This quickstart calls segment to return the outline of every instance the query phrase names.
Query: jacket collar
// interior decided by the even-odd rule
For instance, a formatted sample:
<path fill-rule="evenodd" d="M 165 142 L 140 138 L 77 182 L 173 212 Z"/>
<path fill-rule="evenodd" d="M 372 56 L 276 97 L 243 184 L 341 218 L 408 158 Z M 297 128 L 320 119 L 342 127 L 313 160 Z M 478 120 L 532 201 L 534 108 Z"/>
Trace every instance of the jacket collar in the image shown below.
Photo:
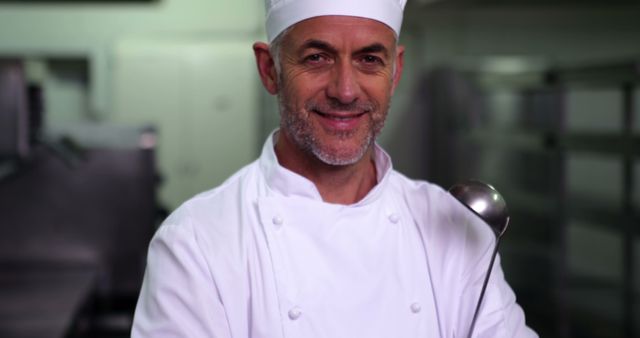
<path fill-rule="evenodd" d="M 276 143 L 278 135 L 278 129 L 275 129 L 268 137 L 263 147 L 259 162 L 260 169 L 265 178 L 270 189 L 275 192 L 286 197 L 292 197 L 294 196 L 316 200 L 322 202 L 322 198 L 314 183 L 306 178 L 280 165 L 276 156 L 274 147 Z M 378 199 L 387 183 L 388 179 L 392 170 L 392 163 L 389 155 L 376 143 L 374 146 L 374 162 L 376 166 L 377 176 L 377 184 L 363 199 L 352 205 L 355 206 L 366 205 Z"/>

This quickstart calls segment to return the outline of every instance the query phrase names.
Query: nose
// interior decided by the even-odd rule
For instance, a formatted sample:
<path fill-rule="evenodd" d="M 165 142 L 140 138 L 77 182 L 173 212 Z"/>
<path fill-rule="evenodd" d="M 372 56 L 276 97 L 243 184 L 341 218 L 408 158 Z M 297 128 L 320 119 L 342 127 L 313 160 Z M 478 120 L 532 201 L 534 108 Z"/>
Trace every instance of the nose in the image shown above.
<path fill-rule="evenodd" d="M 361 89 L 357 79 L 356 71 L 351 63 L 345 60 L 345 61 L 337 63 L 333 68 L 331 74 L 331 79 L 326 91 L 328 97 L 335 99 L 341 103 L 346 104 L 352 103 L 358 100 L 358 99 L 361 94 Z"/>

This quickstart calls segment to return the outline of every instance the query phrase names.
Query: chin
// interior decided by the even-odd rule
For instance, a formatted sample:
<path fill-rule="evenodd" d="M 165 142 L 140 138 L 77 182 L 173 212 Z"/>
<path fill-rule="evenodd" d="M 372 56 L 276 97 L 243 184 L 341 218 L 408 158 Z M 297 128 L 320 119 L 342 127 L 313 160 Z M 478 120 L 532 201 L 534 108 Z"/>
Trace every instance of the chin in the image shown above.
<path fill-rule="evenodd" d="M 315 157 L 326 164 L 337 166 L 342 166 L 355 164 L 361 160 L 371 146 L 373 138 L 369 137 L 358 145 L 354 145 L 347 148 L 344 145 L 335 147 L 330 147 L 318 146 L 312 147 L 312 151 Z"/>

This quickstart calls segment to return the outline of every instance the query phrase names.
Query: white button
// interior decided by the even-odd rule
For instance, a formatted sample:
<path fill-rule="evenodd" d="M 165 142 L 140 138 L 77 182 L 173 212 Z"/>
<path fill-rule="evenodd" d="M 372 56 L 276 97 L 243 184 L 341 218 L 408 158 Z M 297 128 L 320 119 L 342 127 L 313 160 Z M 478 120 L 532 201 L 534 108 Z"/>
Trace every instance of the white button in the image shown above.
<path fill-rule="evenodd" d="M 302 314 L 301 308 L 295 307 L 290 310 L 289 309 L 288 315 L 291 320 L 297 320 Z"/>
<path fill-rule="evenodd" d="M 282 217 L 278 216 L 274 216 L 272 219 L 273 224 L 279 226 L 283 224 L 284 220 L 283 221 Z"/>
<path fill-rule="evenodd" d="M 414 302 L 416 303 L 411 304 L 411 311 L 414 313 L 419 313 L 421 310 L 421 306 L 418 302 Z"/>
<path fill-rule="evenodd" d="M 395 213 L 391 213 L 388 217 L 389 221 L 393 223 L 393 224 L 397 224 L 399 222 L 400 218 L 400 216 L 399 215 Z"/>

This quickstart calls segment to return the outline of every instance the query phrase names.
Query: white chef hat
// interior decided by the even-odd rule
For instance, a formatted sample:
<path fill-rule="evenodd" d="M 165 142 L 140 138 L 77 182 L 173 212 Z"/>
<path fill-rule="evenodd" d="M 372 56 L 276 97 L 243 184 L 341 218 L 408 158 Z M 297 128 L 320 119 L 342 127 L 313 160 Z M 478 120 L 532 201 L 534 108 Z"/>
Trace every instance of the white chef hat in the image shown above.
<path fill-rule="evenodd" d="M 338 15 L 353 16 L 367 18 L 379 21 L 390 27 L 399 37 L 403 14 L 403 10 L 407 0 L 265 0 L 266 14 L 266 26 L 269 43 L 271 42 L 285 29 L 298 22 L 314 17 L 328 15 Z"/>

